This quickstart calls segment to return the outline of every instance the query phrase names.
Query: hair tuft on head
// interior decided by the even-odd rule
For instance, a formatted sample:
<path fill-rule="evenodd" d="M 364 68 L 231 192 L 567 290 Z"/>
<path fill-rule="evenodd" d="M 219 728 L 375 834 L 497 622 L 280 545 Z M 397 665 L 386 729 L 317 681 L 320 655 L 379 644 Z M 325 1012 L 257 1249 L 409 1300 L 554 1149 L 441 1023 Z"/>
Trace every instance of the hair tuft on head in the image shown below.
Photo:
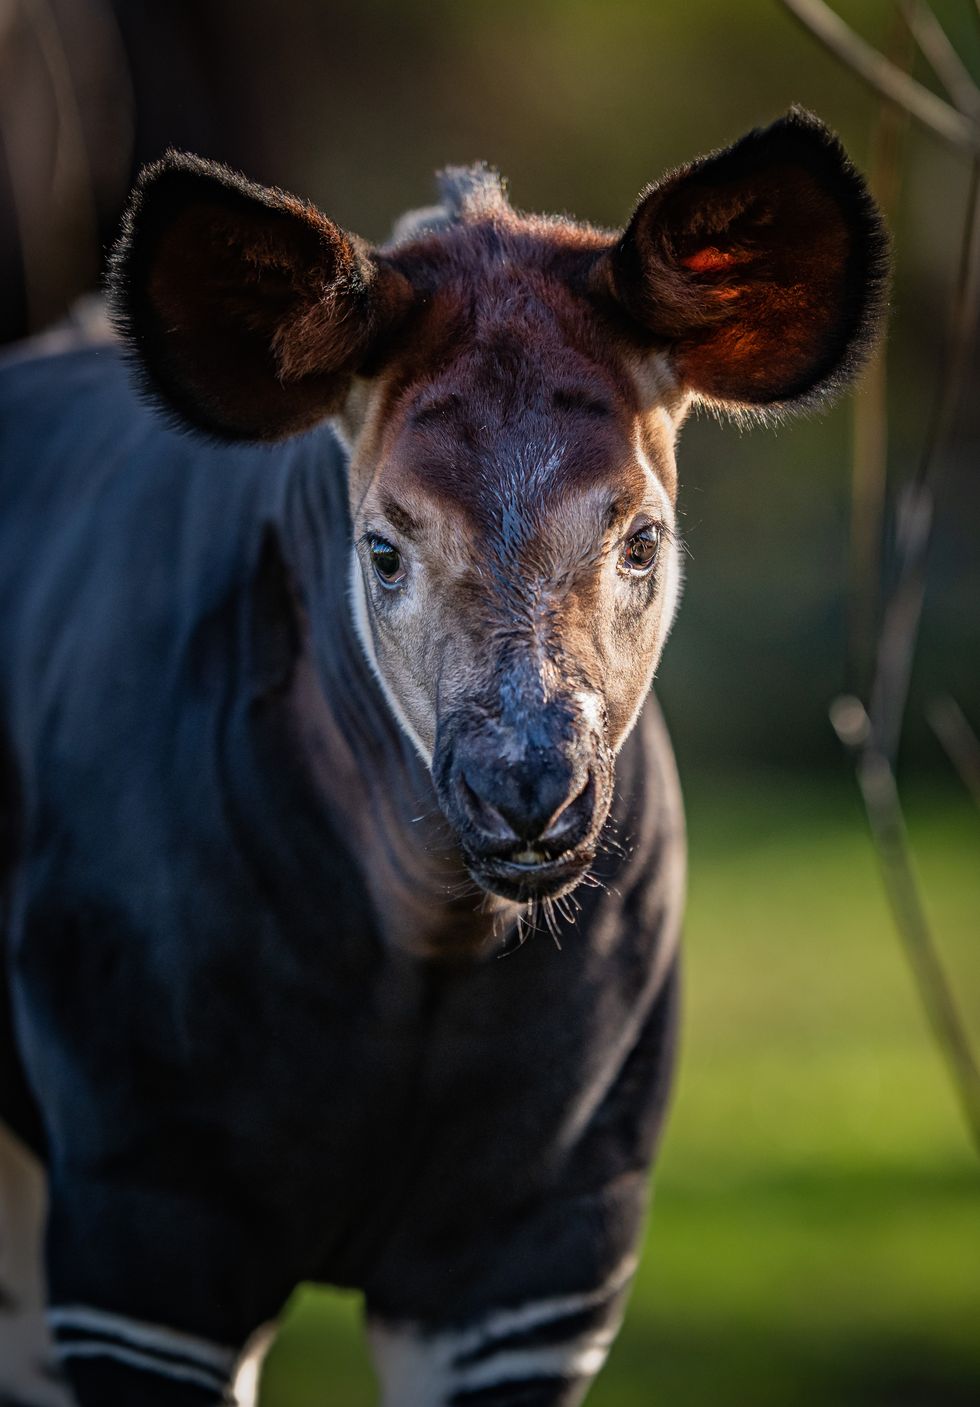
<path fill-rule="evenodd" d="M 467 166 L 448 166 L 438 173 L 437 180 L 442 202 L 451 221 L 463 221 L 489 216 L 510 208 L 506 192 L 506 183 L 498 171 L 484 161 Z"/>

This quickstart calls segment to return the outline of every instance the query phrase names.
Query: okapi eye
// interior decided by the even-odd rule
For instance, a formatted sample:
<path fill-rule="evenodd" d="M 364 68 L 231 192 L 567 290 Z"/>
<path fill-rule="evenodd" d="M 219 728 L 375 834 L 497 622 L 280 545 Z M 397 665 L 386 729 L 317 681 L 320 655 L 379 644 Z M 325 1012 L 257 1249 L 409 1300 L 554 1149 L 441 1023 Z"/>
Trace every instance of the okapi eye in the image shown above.
<path fill-rule="evenodd" d="M 661 530 L 655 525 L 649 525 L 632 534 L 625 542 L 617 564 L 620 571 L 630 576 L 645 577 L 650 574 L 656 564 L 661 538 Z"/>
<path fill-rule="evenodd" d="M 389 589 L 398 586 L 406 575 L 398 549 L 385 539 L 378 537 L 372 537 L 369 544 L 371 559 L 377 576 L 382 585 Z"/>

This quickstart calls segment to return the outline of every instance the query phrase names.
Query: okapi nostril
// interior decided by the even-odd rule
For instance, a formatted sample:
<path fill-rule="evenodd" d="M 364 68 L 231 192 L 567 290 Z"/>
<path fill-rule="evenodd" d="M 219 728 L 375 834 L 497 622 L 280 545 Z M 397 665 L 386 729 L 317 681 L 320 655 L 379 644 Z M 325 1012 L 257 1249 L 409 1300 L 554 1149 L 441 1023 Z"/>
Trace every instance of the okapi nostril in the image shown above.
<path fill-rule="evenodd" d="M 593 777 L 590 770 L 578 791 L 569 797 L 554 814 L 540 838 L 545 841 L 553 841 L 560 838 L 576 826 L 587 809 L 591 811 L 594 791 Z"/>
<path fill-rule="evenodd" d="M 483 799 L 470 783 L 465 774 L 460 774 L 459 783 L 459 791 L 469 817 L 479 830 L 502 842 L 515 843 L 519 840 L 519 836 L 512 826 L 496 807 Z"/>
<path fill-rule="evenodd" d="M 594 807 L 594 782 L 590 771 L 580 785 L 557 766 L 531 769 L 499 767 L 485 769 L 477 768 L 457 773 L 456 794 L 460 805 L 470 823 L 480 834 L 483 840 L 496 848 L 516 846 L 532 847 L 540 841 L 557 848 L 566 847 L 576 832 L 586 829 Z"/>

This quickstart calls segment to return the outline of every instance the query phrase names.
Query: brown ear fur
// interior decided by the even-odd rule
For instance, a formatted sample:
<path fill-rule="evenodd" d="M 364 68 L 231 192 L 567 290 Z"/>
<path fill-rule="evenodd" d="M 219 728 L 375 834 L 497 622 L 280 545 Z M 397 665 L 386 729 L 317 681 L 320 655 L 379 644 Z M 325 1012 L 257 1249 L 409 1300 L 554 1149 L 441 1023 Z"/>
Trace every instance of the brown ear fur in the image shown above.
<path fill-rule="evenodd" d="M 598 280 L 657 343 L 669 345 L 677 375 L 695 394 L 740 408 L 806 402 L 838 385 L 855 373 L 874 339 L 887 287 L 888 238 L 875 203 L 835 137 L 815 117 L 796 109 L 769 127 L 752 132 L 732 146 L 671 174 L 643 196 L 622 238 L 597 271 Z"/>
<path fill-rule="evenodd" d="M 185 154 L 172 153 L 143 172 L 132 197 L 110 267 L 110 298 L 115 320 L 140 361 L 150 391 L 183 420 L 222 438 L 276 439 L 305 430 L 339 407 L 354 372 L 362 368 L 408 307 L 413 293 L 405 280 L 311 206 L 281 192 L 256 186 L 223 167 Z"/>

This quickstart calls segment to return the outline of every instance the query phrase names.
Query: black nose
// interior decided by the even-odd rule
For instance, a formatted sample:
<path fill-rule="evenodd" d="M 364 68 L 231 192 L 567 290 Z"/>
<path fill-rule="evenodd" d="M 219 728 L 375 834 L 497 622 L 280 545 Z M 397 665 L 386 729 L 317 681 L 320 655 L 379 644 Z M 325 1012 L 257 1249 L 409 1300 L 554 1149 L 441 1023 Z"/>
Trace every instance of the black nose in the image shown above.
<path fill-rule="evenodd" d="M 593 807 L 593 789 L 591 773 L 576 772 L 562 764 L 535 767 L 498 765 L 484 766 L 469 763 L 459 774 L 458 795 L 469 822 L 484 840 L 499 846 L 542 842 L 569 847 L 587 828 Z"/>

